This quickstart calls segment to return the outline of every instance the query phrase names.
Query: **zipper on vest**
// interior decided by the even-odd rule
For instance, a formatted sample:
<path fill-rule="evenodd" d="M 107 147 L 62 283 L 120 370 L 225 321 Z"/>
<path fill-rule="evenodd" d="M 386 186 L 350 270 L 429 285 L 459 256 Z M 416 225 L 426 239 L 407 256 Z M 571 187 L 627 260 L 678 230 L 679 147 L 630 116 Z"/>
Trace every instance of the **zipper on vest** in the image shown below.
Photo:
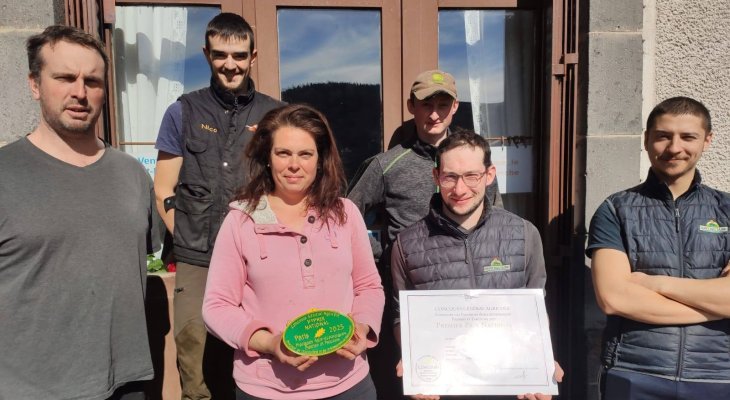
<path fill-rule="evenodd" d="M 468 269 L 470 276 L 470 288 L 476 288 L 476 273 L 473 266 L 471 262 L 471 256 L 469 251 L 468 238 L 464 238 L 465 260 L 465 264 L 469 266 Z"/>
<path fill-rule="evenodd" d="M 468 243 L 468 239 L 464 239 L 464 244 L 465 256 L 464 254 L 465 260 L 465 264 L 469 265 L 469 260 Z"/>
<path fill-rule="evenodd" d="M 680 216 L 679 209 L 675 204 L 675 230 L 678 234 L 679 232 L 679 222 Z"/>
<path fill-rule="evenodd" d="M 679 276 L 680 278 L 684 277 L 683 258 L 682 235 L 680 229 L 680 210 L 675 199 L 674 205 L 675 215 L 675 228 L 676 230 L 678 243 L 677 243 L 679 267 Z M 678 351 L 679 351 L 679 356 L 675 380 L 680 380 L 682 373 L 682 369 L 684 358 L 685 348 L 685 327 L 680 325 L 680 339 Z"/>
<path fill-rule="evenodd" d="M 234 96 L 233 108 L 229 118 L 228 125 L 228 129 L 227 131 L 229 140 L 234 137 L 233 133 L 237 132 L 236 121 L 236 116 L 239 110 L 238 96 Z M 230 144 L 227 140 L 227 147 L 230 147 Z"/>
<path fill-rule="evenodd" d="M 683 365 L 685 349 L 685 329 L 684 325 L 679 327 L 680 331 L 679 354 L 676 377 L 674 379 L 678 381 L 681 380 Z"/>

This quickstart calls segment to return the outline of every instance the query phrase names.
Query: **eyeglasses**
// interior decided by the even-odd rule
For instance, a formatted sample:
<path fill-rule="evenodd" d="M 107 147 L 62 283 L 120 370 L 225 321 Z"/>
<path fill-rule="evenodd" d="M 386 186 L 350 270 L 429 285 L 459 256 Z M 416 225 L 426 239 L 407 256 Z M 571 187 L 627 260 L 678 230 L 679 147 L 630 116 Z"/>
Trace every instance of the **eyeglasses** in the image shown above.
<path fill-rule="evenodd" d="M 482 178 L 488 171 L 484 171 L 480 173 L 472 172 L 461 175 L 457 174 L 439 174 L 439 182 L 442 187 L 448 189 L 454 187 L 457 183 L 460 178 L 462 179 L 465 185 L 471 188 L 475 188 L 480 182 Z"/>

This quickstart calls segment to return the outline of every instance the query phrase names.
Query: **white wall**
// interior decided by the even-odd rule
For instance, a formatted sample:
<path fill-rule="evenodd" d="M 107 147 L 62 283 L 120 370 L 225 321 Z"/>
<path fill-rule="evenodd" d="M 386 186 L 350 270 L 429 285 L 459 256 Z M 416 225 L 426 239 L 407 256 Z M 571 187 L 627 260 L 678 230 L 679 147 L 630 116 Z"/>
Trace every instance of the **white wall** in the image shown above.
<path fill-rule="evenodd" d="M 64 21 L 63 0 L 0 0 L 0 68 L 0 128 L 0 146 L 5 144 L 32 131 L 39 121 L 39 109 L 36 103 L 32 98 L 27 83 L 28 66 L 25 48 L 25 41 L 29 36 L 41 32 L 46 26 L 56 23 L 60 23 Z"/>

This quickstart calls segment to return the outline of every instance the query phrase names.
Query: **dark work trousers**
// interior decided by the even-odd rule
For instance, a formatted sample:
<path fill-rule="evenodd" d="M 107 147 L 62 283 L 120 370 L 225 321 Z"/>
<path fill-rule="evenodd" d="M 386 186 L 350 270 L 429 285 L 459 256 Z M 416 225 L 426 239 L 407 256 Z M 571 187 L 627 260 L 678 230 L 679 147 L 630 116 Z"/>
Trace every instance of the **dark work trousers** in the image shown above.
<path fill-rule="evenodd" d="M 634 372 L 611 369 L 602 374 L 599 386 L 603 393 L 601 399 L 606 400 L 695 400 L 726 399 L 730 398 L 730 384 L 724 383 L 690 382 L 672 380 Z"/>
<path fill-rule="evenodd" d="M 376 400 L 376 393 L 374 384 L 370 376 L 368 375 L 361 381 L 351 388 L 340 394 L 330 397 L 325 398 L 325 400 Z M 261 398 L 252 396 L 245 393 L 240 388 L 236 388 L 236 400 L 268 400 Z"/>
<path fill-rule="evenodd" d="M 232 377 L 233 361 L 233 349 L 207 332 L 202 317 L 202 306 L 208 268 L 178 262 L 177 267 L 174 300 L 174 331 L 177 350 L 177 357 L 182 389 L 182 400 L 232 400 L 235 395 L 235 385 Z"/>

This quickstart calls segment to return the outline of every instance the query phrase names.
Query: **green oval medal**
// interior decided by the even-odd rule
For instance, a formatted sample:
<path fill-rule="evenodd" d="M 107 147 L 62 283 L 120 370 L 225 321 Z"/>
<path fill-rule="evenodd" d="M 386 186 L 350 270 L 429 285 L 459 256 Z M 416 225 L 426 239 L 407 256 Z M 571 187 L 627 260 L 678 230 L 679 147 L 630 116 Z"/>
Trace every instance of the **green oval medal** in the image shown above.
<path fill-rule="evenodd" d="M 287 349 L 299 355 L 312 356 L 320 356 L 334 352 L 344 346 L 354 334 L 354 321 L 349 317 L 333 310 L 313 310 L 294 319 L 288 324 L 282 336 L 283 342 Z"/>

